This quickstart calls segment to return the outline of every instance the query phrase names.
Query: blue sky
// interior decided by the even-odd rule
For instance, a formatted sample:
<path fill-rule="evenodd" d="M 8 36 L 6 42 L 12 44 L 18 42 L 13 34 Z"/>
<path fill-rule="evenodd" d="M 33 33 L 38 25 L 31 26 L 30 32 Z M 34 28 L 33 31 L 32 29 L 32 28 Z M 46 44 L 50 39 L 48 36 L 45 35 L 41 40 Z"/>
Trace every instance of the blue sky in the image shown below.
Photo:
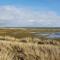
<path fill-rule="evenodd" d="M 0 0 L 0 27 L 25 27 L 23 26 L 28 27 L 60 27 L 60 0 Z"/>

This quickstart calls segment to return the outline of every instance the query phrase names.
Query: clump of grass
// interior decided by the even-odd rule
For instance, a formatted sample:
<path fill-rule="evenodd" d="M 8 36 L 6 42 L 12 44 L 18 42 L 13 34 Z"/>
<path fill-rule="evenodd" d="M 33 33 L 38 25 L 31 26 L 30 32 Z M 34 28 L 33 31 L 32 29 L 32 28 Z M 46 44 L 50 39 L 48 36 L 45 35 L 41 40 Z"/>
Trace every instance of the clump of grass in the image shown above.
<path fill-rule="evenodd" d="M 60 60 L 60 45 L 56 45 L 56 46 L 53 45 L 49 45 L 47 44 L 48 45 L 44 44 L 40 45 L 35 43 L 36 44 L 32 43 L 26 43 L 18 42 L 4 41 L 0 41 L 0 60 Z"/>

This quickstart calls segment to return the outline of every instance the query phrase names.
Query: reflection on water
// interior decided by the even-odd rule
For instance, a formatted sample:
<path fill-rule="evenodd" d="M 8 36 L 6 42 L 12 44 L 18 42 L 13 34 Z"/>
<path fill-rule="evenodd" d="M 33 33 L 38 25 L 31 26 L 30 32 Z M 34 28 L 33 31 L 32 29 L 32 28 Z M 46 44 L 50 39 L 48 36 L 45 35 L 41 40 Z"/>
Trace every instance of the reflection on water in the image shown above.
<path fill-rule="evenodd" d="M 60 32 L 50 33 L 46 32 L 40 33 L 42 32 L 30 32 L 33 34 L 39 36 L 44 36 L 48 38 L 60 38 Z"/>
<path fill-rule="evenodd" d="M 51 34 L 47 37 L 50 38 L 60 38 L 60 32 L 56 32 L 56 33 Z"/>

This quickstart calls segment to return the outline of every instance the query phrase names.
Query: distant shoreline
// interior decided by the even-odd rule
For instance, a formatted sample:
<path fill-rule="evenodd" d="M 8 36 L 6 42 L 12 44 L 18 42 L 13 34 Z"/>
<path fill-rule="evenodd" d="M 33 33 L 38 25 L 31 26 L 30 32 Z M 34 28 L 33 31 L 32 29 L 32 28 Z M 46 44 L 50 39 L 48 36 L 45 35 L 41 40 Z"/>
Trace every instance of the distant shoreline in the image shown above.
<path fill-rule="evenodd" d="M 21 28 L 25 28 L 30 29 L 28 28 L 33 29 L 60 29 L 60 27 L 0 27 L 0 29 L 3 28 L 3 29 L 6 28 L 4 29 L 9 28 L 13 28 L 16 29 L 14 28 L 20 29 Z"/>

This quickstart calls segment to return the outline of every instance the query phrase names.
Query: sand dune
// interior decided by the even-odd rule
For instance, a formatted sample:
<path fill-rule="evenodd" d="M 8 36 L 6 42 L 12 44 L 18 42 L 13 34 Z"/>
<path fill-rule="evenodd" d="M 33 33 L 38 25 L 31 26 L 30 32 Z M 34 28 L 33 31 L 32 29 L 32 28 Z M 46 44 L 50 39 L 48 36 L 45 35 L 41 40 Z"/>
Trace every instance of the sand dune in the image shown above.
<path fill-rule="evenodd" d="M 22 31 L 24 30 L 14 30 L 16 29 L 12 30 L 6 30 L 2 29 L 4 30 L 0 30 L 0 60 L 60 60 L 60 39 L 59 41 L 57 40 L 52 40 L 48 39 L 50 40 L 44 38 L 43 40 L 39 38 L 38 38 L 34 35 L 30 34 L 29 30 L 25 31 L 26 30 Z M 15 34 L 16 32 L 16 36 Z"/>
<path fill-rule="evenodd" d="M 60 60 L 60 45 L 55 45 L 57 46 L 53 45 L 48 44 L 50 45 L 46 44 L 40 44 L 42 45 L 38 44 L 34 43 L 36 44 L 30 43 L 29 43 L 16 42 L 15 40 L 15 42 L 9 41 L 4 41 L 0 40 L 0 60 Z"/>

